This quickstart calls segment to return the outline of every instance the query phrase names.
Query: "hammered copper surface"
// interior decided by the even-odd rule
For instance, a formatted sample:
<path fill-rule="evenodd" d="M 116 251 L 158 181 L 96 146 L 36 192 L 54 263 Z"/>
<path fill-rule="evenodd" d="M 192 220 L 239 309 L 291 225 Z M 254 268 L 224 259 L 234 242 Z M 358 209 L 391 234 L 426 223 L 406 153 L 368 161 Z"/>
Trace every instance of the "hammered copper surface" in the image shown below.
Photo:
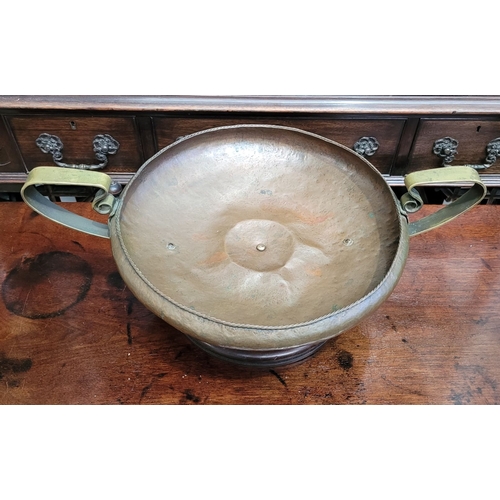
<path fill-rule="evenodd" d="M 369 163 L 344 147 L 318 136 L 287 128 L 266 126 L 238 126 L 218 129 L 195 135 L 168 148 L 144 165 L 125 192 L 116 225 L 123 251 L 143 281 L 159 295 L 193 312 L 223 322 L 274 327 L 304 323 L 335 312 L 361 299 L 376 288 L 387 274 L 397 254 L 400 235 L 400 220 L 391 192 L 383 179 Z"/>

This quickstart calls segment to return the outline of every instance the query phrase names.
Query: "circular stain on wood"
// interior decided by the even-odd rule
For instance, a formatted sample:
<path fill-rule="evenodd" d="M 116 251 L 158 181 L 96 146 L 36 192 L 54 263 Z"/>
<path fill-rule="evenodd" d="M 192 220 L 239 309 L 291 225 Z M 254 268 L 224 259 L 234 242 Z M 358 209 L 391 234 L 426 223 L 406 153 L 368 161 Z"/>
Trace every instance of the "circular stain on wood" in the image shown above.
<path fill-rule="evenodd" d="M 32 319 L 44 319 L 58 316 L 83 299 L 90 288 L 92 280 L 92 268 L 85 260 L 71 253 L 56 251 L 40 254 L 32 258 L 24 258 L 8 274 L 2 285 L 2 298 L 8 310 L 17 315 Z"/>

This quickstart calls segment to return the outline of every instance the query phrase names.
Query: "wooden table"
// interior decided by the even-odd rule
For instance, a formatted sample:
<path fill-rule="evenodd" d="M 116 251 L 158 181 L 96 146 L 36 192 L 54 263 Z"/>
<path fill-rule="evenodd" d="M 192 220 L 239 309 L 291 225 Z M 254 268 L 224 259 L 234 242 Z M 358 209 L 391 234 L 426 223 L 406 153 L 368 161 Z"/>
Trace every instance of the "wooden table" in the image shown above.
<path fill-rule="evenodd" d="M 248 369 L 217 360 L 193 345 L 183 335 L 148 311 L 126 288 L 113 261 L 108 240 L 92 237 L 57 225 L 32 212 L 24 203 L 0 202 L 0 403 L 5 404 L 496 404 L 500 403 L 500 206 L 479 206 L 441 228 L 413 238 L 406 268 L 393 294 L 376 312 L 353 329 L 328 342 L 315 356 L 296 366 L 271 370 Z M 73 203 L 70 208 L 83 215 L 91 214 L 90 204 Z M 435 211 L 437 207 L 423 207 L 418 217 Z"/>

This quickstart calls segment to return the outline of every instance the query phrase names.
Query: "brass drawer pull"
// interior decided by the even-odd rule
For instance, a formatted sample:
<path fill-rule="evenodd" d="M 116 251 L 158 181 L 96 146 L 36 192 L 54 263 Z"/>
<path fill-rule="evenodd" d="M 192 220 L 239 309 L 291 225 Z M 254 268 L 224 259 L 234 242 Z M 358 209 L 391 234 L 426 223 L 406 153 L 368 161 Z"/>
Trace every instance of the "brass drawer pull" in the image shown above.
<path fill-rule="evenodd" d="M 443 157 L 442 166 L 448 166 L 453 161 L 455 156 L 458 152 L 457 150 L 459 141 L 450 137 L 445 137 L 434 141 L 433 153 L 442 158 Z M 475 165 L 467 164 L 466 166 L 479 170 L 483 170 L 492 166 L 496 161 L 500 153 L 500 137 L 489 142 L 486 148 L 486 158 L 484 163 Z"/>
<path fill-rule="evenodd" d="M 380 145 L 375 137 L 361 137 L 353 146 L 354 151 L 361 156 L 373 156 L 378 149 Z"/>
<path fill-rule="evenodd" d="M 107 154 L 116 154 L 120 146 L 119 142 L 111 136 L 107 134 L 100 134 L 95 136 L 93 142 L 93 147 L 96 159 L 101 163 L 96 165 L 80 164 L 69 164 L 62 162 L 63 156 L 63 144 L 60 137 L 46 133 L 42 133 L 36 140 L 36 145 L 40 148 L 42 152 L 52 154 L 53 160 L 59 167 L 72 168 L 84 170 L 97 170 L 106 166 L 108 162 Z"/>

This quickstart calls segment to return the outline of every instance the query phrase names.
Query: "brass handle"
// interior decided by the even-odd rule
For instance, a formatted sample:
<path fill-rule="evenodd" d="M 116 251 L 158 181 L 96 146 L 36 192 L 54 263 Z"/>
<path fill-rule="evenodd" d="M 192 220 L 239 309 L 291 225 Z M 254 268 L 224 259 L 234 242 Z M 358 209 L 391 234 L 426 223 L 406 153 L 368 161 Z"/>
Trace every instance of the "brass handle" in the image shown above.
<path fill-rule="evenodd" d="M 40 214 L 58 223 L 85 233 L 109 239 L 109 230 L 107 224 L 99 223 L 73 213 L 52 202 L 45 197 L 36 189 L 36 185 L 60 185 L 97 187 L 99 189 L 92 203 L 94 209 L 99 213 L 112 217 L 116 208 L 116 199 L 109 191 L 113 180 L 106 173 L 80 170 L 61 169 L 57 167 L 36 167 L 30 172 L 26 181 L 21 190 L 21 196 L 28 206 Z"/>
<path fill-rule="evenodd" d="M 449 137 L 445 137 L 435 141 L 433 147 L 433 153 L 442 158 L 442 166 L 448 166 L 454 159 L 458 152 L 457 148 L 459 143 L 456 139 Z M 489 142 L 486 147 L 486 156 L 484 164 L 472 164 L 464 165 L 477 170 L 483 170 L 492 166 L 496 161 L 500 153 L 500 137 Z"/>
<path fill-rule="evenodd" d="M 443 225 L 479 203 L 487 193 L 487 189 L 481 180 L 477 171 L 469 166 L 455 166 L 439 168 L 416 172 L 407 175 L 404 180 L 408 191 L 401 198 L 401 205 L 405 212 L 414 213 L 422 207 L 423 201 L 416 188 L 417 186 L 455 183 L 466 184 L 473 183 L 472 187 L 456 200 L 433 214 L 408 224 L 409 235 L 413 236 Z"/>
<path fill-rule="evenodd" d="M 70 164 L 62 162 L 63 156 L 62 150 L 64 146 L 61 140 L 58 136 L 46 133 L 42 133 L 36 140 L 36 145 L 40 148 L 42 152 L 51 154 L 56 165 L 61 167 L 85 170 L 97 170 L 106 166 L 108 162 L 107 154 L 115 155 L 120 146 L 118 141 L 108 134 L 100 134 L 95 136 L 93 142 L 93 148 L 96 158 L 100 163 L 96 165 L 80 164 Z"/>
<path fill-rule="evenodd" d="M 355 152 L 362 156 L 373 156 L 378 149 L 380 145 L 375 137 L 367 137 L 362 137 L 354 144 L 353 149 Z"/>

